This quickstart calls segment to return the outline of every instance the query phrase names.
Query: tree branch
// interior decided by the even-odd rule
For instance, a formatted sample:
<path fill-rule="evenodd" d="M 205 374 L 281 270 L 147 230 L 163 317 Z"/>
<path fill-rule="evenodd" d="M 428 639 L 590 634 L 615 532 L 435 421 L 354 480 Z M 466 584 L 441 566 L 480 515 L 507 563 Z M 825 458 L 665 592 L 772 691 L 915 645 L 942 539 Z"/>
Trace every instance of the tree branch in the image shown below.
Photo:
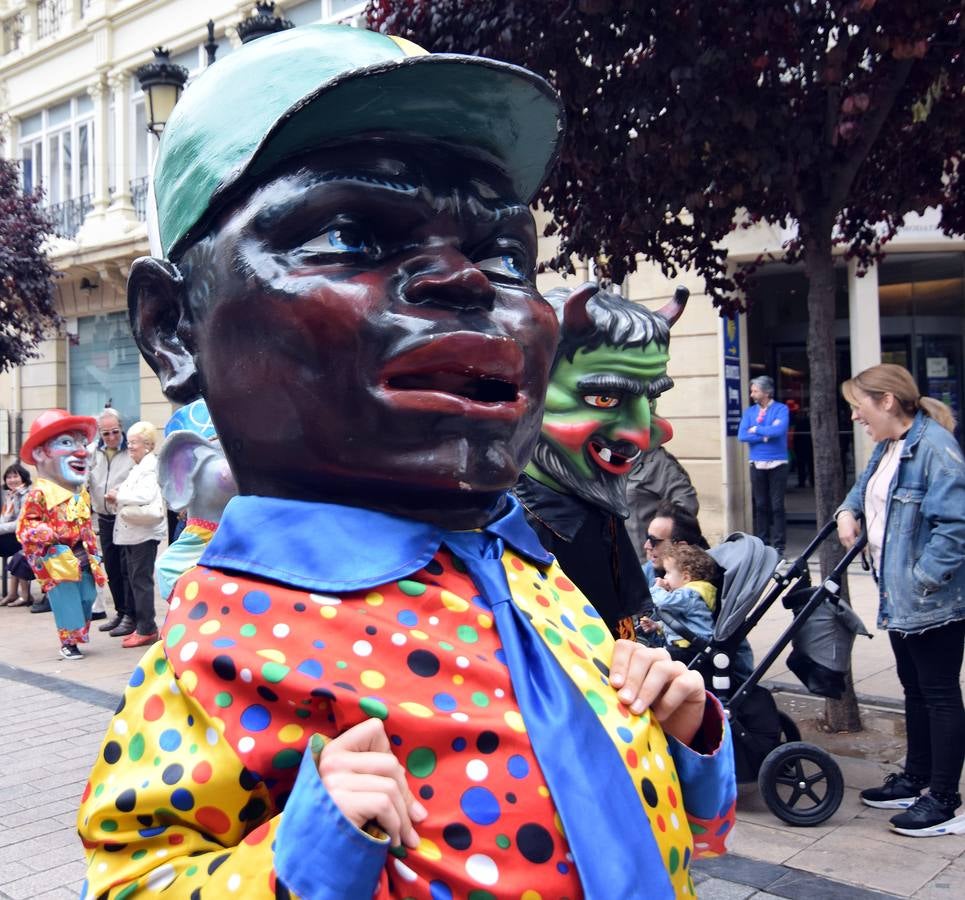
<path fill-rule="evenodd" d="M 864 118 L 859 138 L 851 144 L 844 164 L 837 170 L 832 181 L 830 197 L 833 209 L 837 211 L 844 205 L 860 167 L 867 159 L 872 146 L 877 139 L 885 122 L 891 113 L 897 96 L 907 80 L 914 60 L 904 59 L 898 61 L 891 76 L 883 82 L 880 90 L 877 94 L 872 114 Z"/>

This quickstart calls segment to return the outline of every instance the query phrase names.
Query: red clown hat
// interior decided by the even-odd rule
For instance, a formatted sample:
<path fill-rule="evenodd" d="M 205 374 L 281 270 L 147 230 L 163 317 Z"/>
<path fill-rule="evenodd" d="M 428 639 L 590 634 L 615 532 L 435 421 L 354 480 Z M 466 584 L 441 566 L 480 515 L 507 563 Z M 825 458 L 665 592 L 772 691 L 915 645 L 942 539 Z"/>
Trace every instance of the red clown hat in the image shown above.
<path fill-rule="evenodd" d="M 51 438 L 66 432 L 77 431 L 85 431 L 88 442 L 93 441 L 97 433 L 97 421 L 93 417 L 72 415 L 64 409 L 49 409 L 40 414 L 31 425 L 28 436 L 20 450 L 20 461 L 32 466 L 36 464 L 32 456 L 32 451 Z"/>

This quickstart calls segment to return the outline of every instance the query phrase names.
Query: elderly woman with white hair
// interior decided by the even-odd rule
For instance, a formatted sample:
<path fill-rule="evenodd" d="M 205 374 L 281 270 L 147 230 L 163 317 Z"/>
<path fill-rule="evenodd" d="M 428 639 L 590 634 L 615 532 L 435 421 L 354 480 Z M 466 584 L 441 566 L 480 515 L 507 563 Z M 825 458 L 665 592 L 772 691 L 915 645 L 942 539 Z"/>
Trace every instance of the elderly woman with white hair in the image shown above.
<path fill-rule="evenodd" d="M 154 426 L 144 420 L 133 424 L 127 431 L 127 450 L 134 464 L 127 478 L 115 489 L 108 491 L 105 497 L 117 507 L 113 542 L 120 547 L 124 556 L 130 595 L 134 604 L 135 631 L 123 639 L 123 647 L 134 648 L 150 645 L 158 639 L 154 602 L 155 592 L 153 570 L 159 542 L 167 535 L 166 513 L 157 476 L 158 462 L 154 451 L 158 436 Z"/>

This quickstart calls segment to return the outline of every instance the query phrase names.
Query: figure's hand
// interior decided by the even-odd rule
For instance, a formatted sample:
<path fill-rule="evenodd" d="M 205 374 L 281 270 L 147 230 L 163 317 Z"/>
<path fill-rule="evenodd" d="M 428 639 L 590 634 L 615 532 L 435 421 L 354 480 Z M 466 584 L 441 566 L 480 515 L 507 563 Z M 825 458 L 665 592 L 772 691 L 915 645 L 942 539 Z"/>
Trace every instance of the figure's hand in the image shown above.
<path fill-rule="evenodd" d="M 671 588 L 664 577 L 657 577 L 655 580 L 655 585 L 668 592 L 670 592 Z"/>
<path fill-rule="evenodd" d="M 843 511 L 838 515 L 836 520 L 838 537 L 840 542 L 846 549 L 850 549 L 857 540 L 861 532 L 860 526 L 853 514 L 848 511 Z"/>
<path fill-rule="evenodd" d="M 650 618 L 642 615 L 638 620 L 639 625 L 645 633 L 652 633 L 660 630 L 660 623 L 657 622 Z M 611 676 L 612 674 L 612 668 L 611 670 Z"/>
<path fill-rule="evenodd" d="M 637 715 L 642 714 L 649 707 L 665 732 L 685 744 L 690 744 L 703 722 L 706 700 L 706 692 L 703 679 L 699 672 L 688 670 L 683 663 L 672 661 L 666 649 L 650 648 L 631 641 L 617 640 L 610 666 L 610 683 L 618 692 L 618 699 Z"/>
<path fill-rule="evenodd" d="M 748 433 L 756 433 L 757 431 L 757 426 L 756 425 L 752 426 L 751 426 L 747 429 Z"/>
<path fill-rule="evenodd" d="M 349 729 L 326 745 L 319 756 L 318 772 L 329 795 L 347 819 L 360 829 L 373 820 L 389 836 L 392 846 L 404 845 L 412 849 L 418 846 L 420 839 L 412 823 L 425 820 L 428 811 L 414 797 L 407 784 L 403 767 L 391 752 L 390 744 L 381 720 L 371 718 Z"/>
<path fill-rule="evenodd" d="M 105 492 L 104 497 L 105 501 L 113 503 L 116 502 L 117 496 L 117 488 L 112 488 Z"/>

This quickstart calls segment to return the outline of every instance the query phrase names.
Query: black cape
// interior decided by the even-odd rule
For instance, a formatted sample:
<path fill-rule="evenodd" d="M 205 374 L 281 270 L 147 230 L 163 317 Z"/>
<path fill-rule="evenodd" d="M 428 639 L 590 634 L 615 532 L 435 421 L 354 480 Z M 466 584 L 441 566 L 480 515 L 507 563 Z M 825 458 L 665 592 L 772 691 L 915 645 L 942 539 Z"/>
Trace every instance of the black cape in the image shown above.
<path fill-rule="evenodd" d="M 527 519 L 536 532 L 543 546 L 555 556 L 564 572 L 589 600 L 615 636 L 628 636 L 620 622 L 634 615 L 648 615 L 653 611 L 649 589 L 623 520 L 611 512 L 572 495 L 560 493 L 523 474 L 514 490 L 524 508 Z"/>

